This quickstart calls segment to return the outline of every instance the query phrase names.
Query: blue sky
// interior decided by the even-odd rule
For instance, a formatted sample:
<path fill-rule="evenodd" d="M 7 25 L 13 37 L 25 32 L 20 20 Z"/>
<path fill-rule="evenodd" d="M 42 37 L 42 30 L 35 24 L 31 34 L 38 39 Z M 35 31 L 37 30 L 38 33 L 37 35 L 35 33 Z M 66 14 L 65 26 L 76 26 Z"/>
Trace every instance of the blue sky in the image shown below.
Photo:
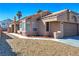
<path fill-rule="evenodd" d="M 37 10 L 41 9 L 42 10 L 48 10 L 52 12 L 54 12 L 65 9 L 69 9 L 74 11 L 79 12 L 79 4 L 77 3 L 73 4 L 73 3 L 68 4 L 70 3 L 0 3 L 0 20 L 4 20 L 8 18 L 13 19 L 14 16 L 16 16 L 17 11 L 21 11 L 23 15 L 22 17 L 24 17 L 30 15 L 31 15 L 37 12 Z"/>

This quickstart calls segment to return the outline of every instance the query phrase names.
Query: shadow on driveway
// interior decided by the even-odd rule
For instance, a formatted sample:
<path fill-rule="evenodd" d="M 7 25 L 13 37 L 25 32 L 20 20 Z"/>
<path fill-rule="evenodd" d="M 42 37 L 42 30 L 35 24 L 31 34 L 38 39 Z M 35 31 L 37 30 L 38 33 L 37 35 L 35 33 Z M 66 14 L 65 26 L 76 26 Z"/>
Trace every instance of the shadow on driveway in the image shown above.
<path fill-rule="evenodd" d="M 11 47 L 6 40 L 11 39 L 13 39 L 7 35 L 3 33 L 2 34 L 0 38 L 0 56 L 15 56 L 16 54 L 16 53 L 12 51 Z"/>
<path fill-rule="evenodd" d="M 63 39 L 68 39 L 79 40 L 79 36 L 71 36 L 62 38 Z"/>

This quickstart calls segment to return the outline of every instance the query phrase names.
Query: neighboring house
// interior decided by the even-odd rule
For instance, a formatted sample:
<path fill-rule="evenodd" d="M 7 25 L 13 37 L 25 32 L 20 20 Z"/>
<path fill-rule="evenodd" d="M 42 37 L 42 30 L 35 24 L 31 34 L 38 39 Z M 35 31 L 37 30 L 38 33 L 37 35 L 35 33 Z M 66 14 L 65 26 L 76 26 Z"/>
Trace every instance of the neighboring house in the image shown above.
<path fill-rule="evenodd" d="M 10 19 L 5 19 L 7 20 L 0 21 L 0 24 L 3 30 L 7 30 L 7 29 L 11 23 L 13 21 Z"/>
<path fill-rule="evenodd" d="M 22 19 L 21 20 L 20 27 L 20 31 L 22 35 L 29 36 L 37 35 L 44 36 L 49 36 L 55 38 L 61 38 L 65 36 L 69 36 L 78 35 L 79 33 L 79 14 L 73 11 L 66 9 L 64 10 L 63 10 L 50 14 L 48 11 L 33 15 L 33 16 L 26 17 Z"/>
<path fill-rule="evenodd" d="M 9 25 L 8 32 L 17 33 L 18 32 L 20 28 L 19 29 L 20 24 L 20 20 L 16 21 L 16 19 L 14 19 L 12 23 Z"/>

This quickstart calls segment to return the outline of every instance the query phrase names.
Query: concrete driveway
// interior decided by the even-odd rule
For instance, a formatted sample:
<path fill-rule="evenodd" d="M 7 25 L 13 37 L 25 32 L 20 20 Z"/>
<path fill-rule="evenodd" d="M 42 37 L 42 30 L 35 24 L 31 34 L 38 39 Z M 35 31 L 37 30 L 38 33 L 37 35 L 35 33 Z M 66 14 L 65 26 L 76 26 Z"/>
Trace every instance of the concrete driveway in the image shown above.
<path fill-rule="evenodd" d="M 65 37 L 61 39 L 58 39 L 58 42 L 65 43 L 65 44 L 77 47 L 79 47 L 79 36 L 72 36 L 68 37 Z"/>

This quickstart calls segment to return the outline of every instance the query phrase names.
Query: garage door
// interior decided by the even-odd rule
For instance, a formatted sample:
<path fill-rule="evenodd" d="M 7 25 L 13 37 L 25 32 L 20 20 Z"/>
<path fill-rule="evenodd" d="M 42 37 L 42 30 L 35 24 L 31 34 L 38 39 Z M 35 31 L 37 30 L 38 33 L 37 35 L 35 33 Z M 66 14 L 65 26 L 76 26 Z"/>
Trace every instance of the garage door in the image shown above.
<path fill-rule="evenodd" d="M 64 36 L 68 36 L 77 35 L 77 24 L 71 23 L 64 23 L 64 28 L 63 26 L 64 30 Z"/>

